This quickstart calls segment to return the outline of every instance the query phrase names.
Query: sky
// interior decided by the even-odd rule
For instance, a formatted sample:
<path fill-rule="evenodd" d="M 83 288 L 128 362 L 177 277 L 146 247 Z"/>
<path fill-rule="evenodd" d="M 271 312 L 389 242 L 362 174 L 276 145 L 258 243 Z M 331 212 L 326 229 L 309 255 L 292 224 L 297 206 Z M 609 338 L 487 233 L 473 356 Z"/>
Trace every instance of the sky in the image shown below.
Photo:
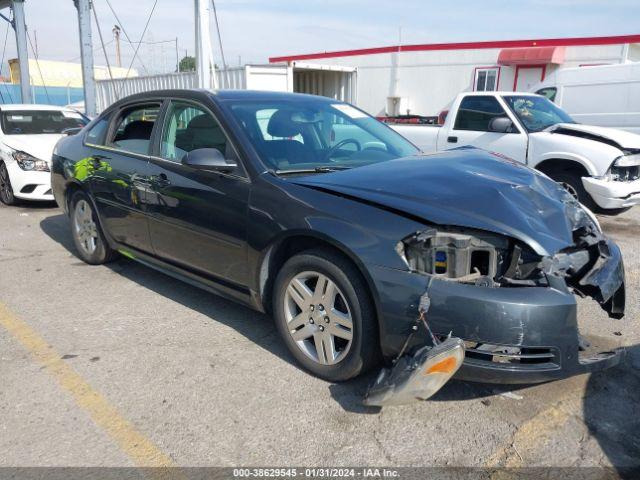
<path fill-rule="evenodd" d="M 458 1 L 412 0 L 378 1 L 366 0 L 215 0 L 227 64 L 266 63 L 270 56 L 404 44 L 516 39 L 640 34 L 640 0 L 462 0 Z M 194 51 L 193 28 L 193 0 L 159 0 L 144 38 L 145 42 L 168 42 L 142 45 L 133 66 L 141 72 L 160 73 L 174 70 L 176 60 L 175 39 L 178 38 L 179 58 Z M 77 16 L 72 0 L 26 0 L 27 27 L 35 48 L 36 38 L 39 59 L 79 61 Z M 139 41 L 155 0 L 109 0 L 131 40 Z M 105 0 L 93 0 L 111 64 L 115 63 L 115 48 L 111 31 L 116 20 Z M 1 72 L 6 73 L 8 59 L 16 57 L 15 35 L 9 30 Z M 128 67 L 133 57 L 134 48 L 121 35 L 123 66 Z M 93 30 L 96 65 L 106 65 L 94 21 Z M 217 64 L 222 63 L 213 25 L 214 57 Z M 0 24 L 0 42 L 4 42 L 7 24 Z"/>

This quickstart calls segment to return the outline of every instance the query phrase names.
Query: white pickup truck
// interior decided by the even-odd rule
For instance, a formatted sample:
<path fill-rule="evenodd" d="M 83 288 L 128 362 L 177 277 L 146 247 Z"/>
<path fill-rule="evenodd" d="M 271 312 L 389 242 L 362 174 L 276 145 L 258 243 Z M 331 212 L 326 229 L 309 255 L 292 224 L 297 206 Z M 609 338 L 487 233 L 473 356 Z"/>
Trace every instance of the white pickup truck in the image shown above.
<path fill-rule="evenodd" d="M 584 204 L 593 210 L 611 214 L 619 213 L 640 202 L 640 136 L 620 130 L 578 124 L 566 113 L 543 96 L 517 92 L 474 92 L 457 95 L 442 126 L 424 125 L 389 125 L 427 153 L 469 145 L 484 149 L 511 158 L 543 172 L 564 186 Z"/>

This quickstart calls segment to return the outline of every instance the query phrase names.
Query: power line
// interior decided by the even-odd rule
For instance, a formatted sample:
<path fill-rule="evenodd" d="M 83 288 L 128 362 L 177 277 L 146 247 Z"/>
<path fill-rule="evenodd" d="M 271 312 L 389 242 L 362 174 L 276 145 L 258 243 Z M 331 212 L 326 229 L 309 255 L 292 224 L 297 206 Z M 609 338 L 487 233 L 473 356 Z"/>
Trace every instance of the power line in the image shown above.
<path fill-rule="evenodd" d="M 51 102 L 43 75 L 40 66 L 38 56 L 34 48 L 28 30 L 27 33 L 27 38 L 33 54 L 34 54 L 35 59 L 37 68 L 40 75 L 43 86 L 47 99 L 47 100 L 50 104 Z"/>
<path fill-rule="evenodd" d="M 175 39 L 169 39 L 171 40 L 152 41 L 154 42 L 144 41 L 130 42 L 126 39 L 126 43 L 135 44 L 140 44 L 151 45 L 156 44 L 171 43 L 175 43 Z"/>
<path fill-rule="evenodd" d="M 9 23 L 7 23 L 4 42 L 3 50 L 2 54 L 2 58 L 0 62 L 0 74 L 1 72 L 2 66 L 4 65 L 4 61 L 5 57 L 7 43 L 8 39 L 9 27 Z M 11 94 L 6 83 L 7 82 L 2 82 L 8 95 L 11 102 L 13 103 L 13 99 Z M 2 96 L 2 101 L 4 104 L 4 96 Z"/>
<path fill-rule="evenodd" d="M 82 56 L 77 56 L 73 58 L 68 60 L 64 60 L 67 62 L 74 62 L 82 58 L 80 57 Z M 101 46 L 97 46 L 92 49 L 92 53 L 94 53 L 102 48 Z M 112 39 L 104 44 L 106 46 L 107 46 L 113 43 L 115 40 Z M 94 4 L 93 3 L 95 9 L 95 2 Z"/>
<path fill-rule="evenodd" d="M 109 76 L 113 84 L 113 77 L 109 60 L 105 45 L 102 34 L 97 14 L 95 3 L 94 2 L 93 8 L 93 12 L 96 25 L 98 31 L 99 37 L 102 47 Z M 115 97 L 118 99 L 118 96 Z M 94 75 L 95 77 L 95 72 Z"/>
<path fill-rule="evenodd" d="M 128 34 L 114 9 L 111 4 L 110 0 L 105 0 L 116 20 L 118 24 L 122 30 L 125 36 L 129 43 L 133 46 L 134 42 L 132 42 Z M 149 73 L 146 67 L 142 61 L 141 59 L 138 59 L 143 68 L 147 74 Z M 134 60 L 135 58 L 135 53 L 134 55 Z M 154 4 L 154 8 L 155 10 L 155 6 Z M 136 48 L 136 52 L 137 54 L 137 50 Z"/>
<path fill-rule="evenodd" d="M 218 19 L 216 8 L 214 0 L 211 0 L 211 4 L 212 4 L 217 33 L 219 45 L 223 67 L 226 71 L 227 67 L 227 66 L 223 50 L 223 47 L 221 35 Z"/>
<path fill-rule="evenodd" d="M 152 8 L 147 19 L 144 29 L 140 38 L 140 42 L 142 42 L 146 33 L 156 7 L 159 0 L 155 0 Z M 129 76 L 130 71 L 137 56 L 141 43 L 139 43 L 136 48 L 132 59 L 124 79 L 125 81 Z M 118 96 L 124 86 L 124 80 L 121 84 L 120 89 L 118 93 Z M 109 2 L 109 0 L 106 1 Z"/>

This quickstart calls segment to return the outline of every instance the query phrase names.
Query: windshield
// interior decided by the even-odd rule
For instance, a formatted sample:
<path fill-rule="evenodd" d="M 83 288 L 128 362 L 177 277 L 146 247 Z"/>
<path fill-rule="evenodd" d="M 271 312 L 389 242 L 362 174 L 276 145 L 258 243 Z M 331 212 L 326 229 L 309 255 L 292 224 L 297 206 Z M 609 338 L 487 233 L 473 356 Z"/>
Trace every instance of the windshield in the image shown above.
<path fill-rule="evenodd" d="M 569 115 L 546 98 L 534 96 L 526 96 L 510 95 L 504 97 L 507 103 L 518 118 L 529 132 L 538 132 L 558 123 L 576 123 Z"/>
<path fill-rule="evenodd" d="M 83 127 L 89 122 L 88 120 L 78 112 L 70 111 L 48 110 L 12 110 L 1 112 L 0 119 L 2 130 L 5 135 L 61 134 L 65 129 Z"/>
<path fill-rule="evenodd" d="M 241 125 L 265 164 L 279 173 L 293 173 L 297 171 L 329 171 L 366 165 L 418 153 L 417 148 L 391 129 L 363 112 L 347 104 L 311 98 L 301 98 L 293 100 L 259 101 L 234 101 L 229 104 L 231 112 Z"/>

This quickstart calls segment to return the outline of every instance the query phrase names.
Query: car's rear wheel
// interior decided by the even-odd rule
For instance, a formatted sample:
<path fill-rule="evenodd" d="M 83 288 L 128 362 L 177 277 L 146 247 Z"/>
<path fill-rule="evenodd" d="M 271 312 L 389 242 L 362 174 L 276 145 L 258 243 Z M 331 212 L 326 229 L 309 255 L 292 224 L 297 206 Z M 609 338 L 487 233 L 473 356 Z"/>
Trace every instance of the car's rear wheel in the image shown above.
<path fill-rule="evenodd" d="M 74 243 L 81 259 L 87 263 L 96 265 L 106 263 L 113 260 L 116 256 L 116 252 L 112 250 L 106 241 L 98 221 L 91 202 L 85 193 L 81 192 L 76 192 L 72 199 L 71 218 L 71 226 Z"/>
<path fill-rule="evenodd" d="M 359 375 L 375 365 L 378 355 L 378 344 L 377 325 L 374 310 L 365 282 L 353 264 L 341 256 L 330 251 L 320 250 L 310 250 L 294 256 L 285 263 L 277 276 L 274 288 L 274 312 L 277 328 L 289 350 L 302 366 L 317 376 L 330 381 L 343 381 Z"/>
<path fill-rule="evenodd" d="M 0 162 L 0 201 L 7 205 L 16 205 L 16 200 L 14 195 L 7 168 L 4 162 Z"/>

